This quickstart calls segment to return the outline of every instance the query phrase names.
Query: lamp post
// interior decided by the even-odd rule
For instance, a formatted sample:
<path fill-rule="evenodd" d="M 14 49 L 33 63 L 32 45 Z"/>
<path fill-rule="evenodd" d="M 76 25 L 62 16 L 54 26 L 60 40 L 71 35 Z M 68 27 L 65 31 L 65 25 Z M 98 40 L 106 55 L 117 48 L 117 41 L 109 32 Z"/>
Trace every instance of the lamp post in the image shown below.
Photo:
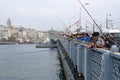
<path fill-rule="evenodd" d="M 80 22 L 80 29 L 82 29 L 81 22 L 81 13 L 82 7 L 81 7 L 79 11 L 79 16 L 80 14 L 79 18 Z M 90 4 L 88 3 L 86 3 L 82 6 L 88 5 Z"/>
<path fill-rule="evenodd" d="M 106 28 L 109 29 L 109 24 L 108 26 L 109 22 L 108 17 L 112 15 L 110 14 L 106 14 Z"/>
<path fill-rule="evenodd" d="M 113 30 L 113 21 L 111 20 L 109 20 L 111 30 L 112 28 Z"/>
<path fill-rule="evenodd" d="M 87 20 L 85 24 L 86 28 L 86 33 L 87 31 L 88 25 L 87 24 L 91 25 L 92 26 L 94 25 L 90 22 L 88 21 Z"/>

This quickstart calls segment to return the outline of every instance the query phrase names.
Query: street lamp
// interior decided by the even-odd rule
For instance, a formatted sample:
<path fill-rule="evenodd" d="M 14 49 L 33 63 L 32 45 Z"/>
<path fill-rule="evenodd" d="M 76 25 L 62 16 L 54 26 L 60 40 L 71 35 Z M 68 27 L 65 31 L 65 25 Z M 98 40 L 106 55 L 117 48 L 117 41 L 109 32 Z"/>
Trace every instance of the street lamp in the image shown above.
<path fill-rule="evenodd" d="M 109 26 L 108 25 L 109 23 L 108 20 L 109 22 L 108 17 L 112 15 L 110 14 L 106 14 L 106 28 L 109 29 Z"/>
<path fill-rule="evenodd" d="M 113 21 L 111 20 L 109 20 L 111 30 L 112 28 L 113 30 Z"/>
<path fill-rule="evenodd" d="M 81 22 L 81 11 L 83 7 L 81 7 L 79 11 L 79 12 L 80 17 L 79 15 L 80 22 L 80 29 L 82 29 Z M 88 3 L 86 3 L 82 6 L 89 5 L 89 3 Z"/>
<path fill-rule="evenodd" d="M 87 31 L 88 25 L 87 24 L 91 25 L 92 27 L 93 25 L 91 22 L 87 21 L 85 23 L 86 29 L 86 33 Z"/>

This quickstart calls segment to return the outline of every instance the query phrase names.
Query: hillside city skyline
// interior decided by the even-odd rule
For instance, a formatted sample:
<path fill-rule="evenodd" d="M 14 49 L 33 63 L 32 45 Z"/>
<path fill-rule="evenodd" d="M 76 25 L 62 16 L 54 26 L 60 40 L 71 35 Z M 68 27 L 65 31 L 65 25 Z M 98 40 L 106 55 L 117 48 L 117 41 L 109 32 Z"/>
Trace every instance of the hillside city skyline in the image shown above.
<path fill-rule="evenodd" d="M 9 17 L 7 21 L 6 20 L 6 25 L 0 25 L 0 41 L 3 41 L 1 42 L 6 41 L 4 42 L 8 41 L 6 42 L 11 42 L 26 43 L 34 43 L 38 41 L 41 42 L 39 41 L 43 41 L 47 39 L 48 38 L 48 34 L 42 33 L 41 31 L 30 28 L 32 29 L 29 28 L 27 28 L 20 26 L 16 26 L 12 25 L 11 19 Z"/>

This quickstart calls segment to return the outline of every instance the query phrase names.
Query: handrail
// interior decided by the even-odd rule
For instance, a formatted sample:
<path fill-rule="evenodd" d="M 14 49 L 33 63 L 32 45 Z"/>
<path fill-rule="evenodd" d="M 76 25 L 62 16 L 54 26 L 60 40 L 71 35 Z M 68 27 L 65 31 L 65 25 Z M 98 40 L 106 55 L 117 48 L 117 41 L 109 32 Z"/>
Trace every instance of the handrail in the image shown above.
<path fill-rule="evenodd" d="M 64 51 L 65 49 L 67 55 L 64 56 L 68 57 L 67 56 L 69 57 L 65 59 L 70 59 L 71 62 L 72 60 L 73 65 L 77 66 L 77 69 L 78 73 L 83 74 L 85 78 L 85 80 L 92 80 L 94 79 L 99 80 L 103 79 L 101 80 L 114 80 L 119 79 L 120 75 L 117 73 L 120 73 L 118 65 L 119 67 L 120 63 L 120 54 L 112 53 L 111 51 L 100 48 L 95 48 L 89 49 L 85 47 L 82 47 L 86 45 L 80 45 L 84 43 L 87 44 L 87 42 L 84 42 L 73 39 L 70 42 L 69 39 L 71 38 L 64 37 L 60 38 L 64 40 L 61 40 L 61 44 L 64 46 L 61 48 L 62 51 L 64 47 Z M 113 75 L 118 75 L 114 77 L 116 78 L 114 78 Z M 76 43 L 78 44 L 73 44 Z"/>
<path fill-rule="evenodd" d="M 69 40 L 75 43 L 81 43 L 88 44 L 88 42 L 85 42 L 72 38 L 61 36 L 60 37 L 60 38 Z"/>

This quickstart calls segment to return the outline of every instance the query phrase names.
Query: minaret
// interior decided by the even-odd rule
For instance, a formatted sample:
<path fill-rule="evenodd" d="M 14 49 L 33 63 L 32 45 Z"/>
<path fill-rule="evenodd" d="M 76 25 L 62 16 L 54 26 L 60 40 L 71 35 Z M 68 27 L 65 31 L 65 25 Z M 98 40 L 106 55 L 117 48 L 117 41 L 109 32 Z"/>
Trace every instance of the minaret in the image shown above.
<path fill-rule="evenodd" d="M 10 18 L 8 18 L 7 23 L 7 27 L 11 27 L 11 22 Z"/>

